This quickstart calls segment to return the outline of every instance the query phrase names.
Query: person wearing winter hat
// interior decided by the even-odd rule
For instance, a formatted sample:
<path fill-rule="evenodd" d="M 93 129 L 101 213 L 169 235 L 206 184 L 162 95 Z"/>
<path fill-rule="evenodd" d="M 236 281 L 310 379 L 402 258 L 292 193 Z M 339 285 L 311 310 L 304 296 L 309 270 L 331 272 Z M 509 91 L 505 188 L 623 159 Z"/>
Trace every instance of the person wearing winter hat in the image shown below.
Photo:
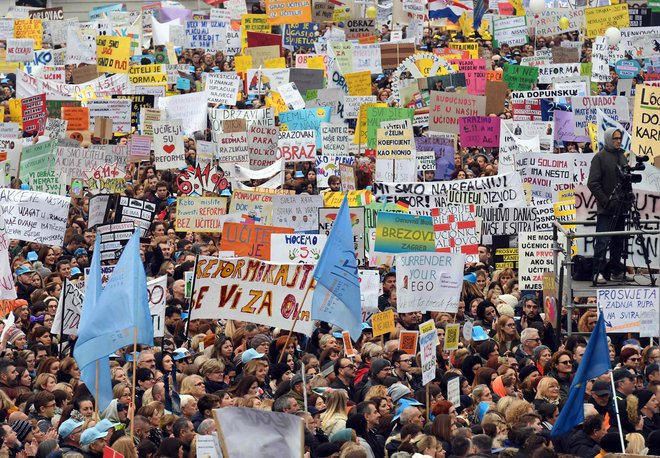
<path fill-rule="evenodd" d="M 264 334 L 256 334 L 252 339 L 250 343 L 250 348 L 255 349 L 258 353 L 267 354 L 271 341 L 269 337 Z"/>
<path fill-rule="evenodd" d="M 512 311 L 513 310 L 518 306 L 518 298 L 516 298 L 516 296 L 509 294 L 503 294 L 498 297 L 498 306 L 499 308 L 499 304 L 506 304 L 511 307 Z"/>
<path fill-rule="evenodd" d="M 387 389 L 387 393 L 390 397 L 395 405 L 398 403 L 400 399 L 406 397 L 410 397 L 411 392 L 410 388 L 399 382 L 393 384 Z"/>
<path fill-rule="evenodd" d="M 21 349 L 25 348 L 27 341 L 26 336 L 21 329 L 13 325 L 7 332 L 6 337 L 8 344 L 12 346 L 17 349 Z"/>
<path fill-rule="evenodd" d="M 638 409 L 640 414 L 644 419 L 643 428 L 642 432 L 646 438 L 653 431 L 660 429 L 660 407 L 656 395 L 651 390 L 645 389 L 634 391 L 634 395 L 638 398 Z"/>
<path fill-rule="evenodd" d="M 33 441 L 32 432 L 32 428 L 29 422 L 22 420 L 16 420 L 11 426 L 12 430 L 16 433 L 18 440 L 23 444 Z"/>
<path fill-rule="evenodd" d="M 373 359 L 369 372 L 369 379 L 363 379 L 356 389 L 359 393 L 359 401 L 362 401 L 371 387 L 377 385 L 384 385 L 385 379 L 389 377 L 391 372 L 391 364 L 389 360 L 382 358 Z"/>

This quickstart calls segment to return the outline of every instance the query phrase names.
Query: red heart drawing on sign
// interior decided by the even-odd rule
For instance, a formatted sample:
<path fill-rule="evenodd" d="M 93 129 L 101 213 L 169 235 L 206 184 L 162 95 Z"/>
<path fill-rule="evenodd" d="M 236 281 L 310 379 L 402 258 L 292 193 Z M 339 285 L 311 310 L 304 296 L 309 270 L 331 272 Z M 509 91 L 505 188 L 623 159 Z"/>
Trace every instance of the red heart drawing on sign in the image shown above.
<path fill-rule="evenodd" d="M 175 147 L 174 143 L 169 145 L 165 145 L 164 144 L 163 149 L 166 153 L 170 154 L 174 151 Z"/>

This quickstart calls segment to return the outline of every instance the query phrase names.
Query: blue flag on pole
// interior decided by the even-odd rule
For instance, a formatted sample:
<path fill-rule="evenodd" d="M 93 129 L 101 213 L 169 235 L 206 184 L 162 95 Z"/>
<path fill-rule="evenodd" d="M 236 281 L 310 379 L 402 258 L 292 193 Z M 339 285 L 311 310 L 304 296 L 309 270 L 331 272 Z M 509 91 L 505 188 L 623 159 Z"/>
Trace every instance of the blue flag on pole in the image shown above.
<path fill-rule="evenodd" d="M 107 355 L 98 359 L 98 378 L 97 371 L 96 362 L 83 366 L 77 361 L 81 369 L 81 379 L 86 385 L 92 394 L 96 396 L 97 379 L 98 381 L 98 398 L 96 401 L 100 411 L 104 410 L 113 398 L 112 393 L 109 359 Z M 92 314 L 99 297 L 102 291 L 102 279 L 100 261 L 100 235 L 96 240 L 90 268 L 90 273 L 86 280 L 86 289 L 83 302 L 83 311 L 81 317 L 85 315 L 86 310 Z M 79 324 L 79 333 L 81 328 Z"/>
<path fill-rule="evenodd" d="M 596 378 L 610 370 L 609 350 L 607 340 L 604 318 L 604 313 L 601 312 L 595 328 L 589 340 L 583 357 L 571 385 L 568 399 L 551 431 L 551 436 L 557 436 L 569 432 L 576 426 L 584 421 L 584 396 L 587 381 Z"/>
<path fill-rule="evenodd" d="M 361 334 L 361 313 L 360 292 L 357 261 L 355 252 L 348 200 L 345 196 L 333 225 L 325 246 L 314 272 L 314 278 L 317 282 L 312 300 L 311 319 L 326 321 L 348 331 L 353 340 L 357 340 Z"/>
<path fill-rule="evenodd" d="M 110 384 L 110 373 L 108 355 L 120 348 L 133 344 L 134 336 L 137 330 L 137 343 L 153 346 L 153 328 L 149 308 L 146 276 L 139 252 L 139 231 L 136 230 L 123 252 L 106 287 L 101 292 L 100 255 L 99 237 L 98 236 L 90 272 L 91 279 L 88 285 L 78 330 L 78 337 L 74 352 L 74 356 L 81 370 L 81 376 L 92 394 L 96 389 L 96 362 L 99 361 L 99 397 L 98 402 L 99 410 L 103 410 L 112 399 Z"/>

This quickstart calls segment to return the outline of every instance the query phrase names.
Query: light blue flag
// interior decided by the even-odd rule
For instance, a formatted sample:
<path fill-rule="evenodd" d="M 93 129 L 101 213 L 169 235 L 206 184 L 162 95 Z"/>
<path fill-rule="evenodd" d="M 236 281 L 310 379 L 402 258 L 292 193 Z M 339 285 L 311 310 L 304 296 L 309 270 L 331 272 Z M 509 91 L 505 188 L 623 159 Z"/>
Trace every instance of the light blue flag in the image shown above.
<path fill-rule="evenodd" d="M 562 410 L 551 431 L 551 436 L 559 436 L 572 430 L 576 426 L 584 421 L 584 397 L 587 381 L 596 378 L 610 370 L 610 361 L 604 317 L 604 313 L 601 312 L 595 328 L 588 342 L 587 347 L 571 385 L 568 398 Z"/>
<path fill-rule="evenodd" d="M 98 359 L 98 372 L 96 361 L 84 366 L 78 361 L 77 362 L 81 370 L 81 378 L 93 395 L 97 397 L 96 401 L 100 411 L 104 410 L 113 398 L 112 393 L 109 359 L 107 355 Z M 96 240 L 93 257 L 91 262 L 89 275 L 86 279 L 86 290 L 84 298 L 81 319 L 86 313 L 93 313 L 102 291 L 102 279 L 100 261 L 100 235 Z M 96 395 L 97 380 L 98 378 L 98 396 Z M 74 349 L 74 357 L 76 353 Z"/>
<path fill-rule="evenodd" d="M 348 331 L 353 340 L 357 340 L 361 334 L 361 315 L 360 292 L 357 261 L 355 252 L 348 200 L 345 196 L 327 240 L 326 244 L 314 272 L 314 278 L 317 282 L 312 301 L 311 318 L 328 322 Z"/>
<path fill-rule="evenodd" d="M 78 337 L 74 352 L 74 356 L 79 366 L 90 371 L 96 372 L 96 361 L 99 360 L 99 409 L 104 409 L 105 395 L 101 396 L 101 382 L 110 381 L 108 355 L 120 348 L 133 344 L 135 332 L 137 330 L 137 343 L 153 346 L 153 327 L 148 304 L 147 282 L 139 251 L 139 231 L 136 230 L 122 253 L 120 258 L 106 287 L 100 293 L 100 259 L 93 260 L 91 273 L 98 269 L 98 279 L 95 273 L 90 281 L 97 282 L 86 295 L 78 330 Z M 95 393 L 95 380 L 90 383 L 84 379 L 90 392 Z M 94 259 L 100 252 L 97 236 L 97 243 Z M 111 398 L 106 400 L 109 404 Z"/>

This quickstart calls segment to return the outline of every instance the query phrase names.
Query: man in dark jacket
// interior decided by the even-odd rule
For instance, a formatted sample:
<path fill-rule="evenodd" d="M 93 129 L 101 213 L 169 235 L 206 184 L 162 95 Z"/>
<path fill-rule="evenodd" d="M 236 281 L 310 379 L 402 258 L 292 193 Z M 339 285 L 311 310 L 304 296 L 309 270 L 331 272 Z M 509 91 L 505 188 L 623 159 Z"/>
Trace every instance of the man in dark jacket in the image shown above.
<path fill-rule="evenodd" d="M 625 218 L 616 216 L 620 196 L 623 191 L 621 187 L 621 177 L 619 168 L 626 165 L 625 151 L 621 148 L 623 132 L 615 128 L 610 128 L 605 131 L 604 138 L 604 147 L 598 154 L 594 155 L 590 168 L 589 177 L 587 185 L 597 202 L 597 232 L 616 231 L 624 231 L 625 223 Z M 609 274 L 610 278 L 615 281 L 627 280 L 621 261 L 624 242 L 624 237 L 597 237 L 595 243 L 593 280 L 595 284 L 602 284 L 606 282 L 605 277 Z M 608 245 L 609 243 L 610 256 L 609 263 L 605 264 Z"/>
<path fill-rule="evenodd" d="M 592 458 L 600 452 L 600 440 L 607 432 L 604 428 L 603 418 L 599 415 L 592 415 L 585 419 L 582 429 L 577 431 L 571 436 L 570 445 L 570 453 L 583 458 Z"/>

